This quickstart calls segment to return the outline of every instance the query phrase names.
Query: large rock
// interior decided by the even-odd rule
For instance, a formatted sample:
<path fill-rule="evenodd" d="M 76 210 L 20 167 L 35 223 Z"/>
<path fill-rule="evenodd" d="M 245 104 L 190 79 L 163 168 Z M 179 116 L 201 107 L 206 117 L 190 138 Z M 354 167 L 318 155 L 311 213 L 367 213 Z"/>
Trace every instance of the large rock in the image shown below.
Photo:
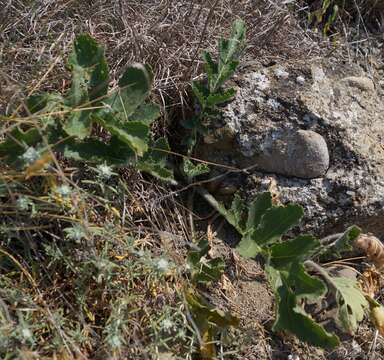
<path fill-rule="evenodd" d="M 306 217 L 301 229 L 324 234 L 344 228 L 350 224 L 355 223 L 380 236 L 384 236 L 384 105 L 383 89 L 377 85 L 379 79 L 371 78 L 355 65 L 347 65 L 331 61 L 320 64 L 310 64 L 298 68 L 279 65 L 267 68 L 253 65 L 235 79 L 237 94 L 235 99 L 225 107 L 223 117 L 213 124 L 204 144 L 199 149 L 199 155 L 207 160 L 241 168 L 249 167 L 244 191 L 249 194 L 268 189 L 272 174 L 281 203 L 294 202 L 305 206 Z M 277 76 L 284 72 L 285 76 Z"/>
<path fill-rule="evenodd" d="M 262 151 L 256 161 L 258 168 L 264 171 L 288 176 L 292 176 L 309 179 L 324 176 L 329 166 L 329 156 L 327 144 L 322 136 L 314 131 L 302 130 L 291 132 L 284 132 L 280 134 L 276 134 L 268 138 L 264 141 Z"/>

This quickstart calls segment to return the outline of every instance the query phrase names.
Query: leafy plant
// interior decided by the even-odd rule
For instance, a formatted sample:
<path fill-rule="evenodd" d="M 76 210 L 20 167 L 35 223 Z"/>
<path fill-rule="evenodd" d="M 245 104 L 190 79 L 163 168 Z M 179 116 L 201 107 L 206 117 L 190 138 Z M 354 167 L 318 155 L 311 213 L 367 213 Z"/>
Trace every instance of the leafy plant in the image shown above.
<path fill-rule="evenodd" d="M 25 101 L 30 115 L 26 119 L 32 119 L 33 125 L 22 129 L 17 126 L 0 145 L 0 156 L 5 158 L 9 164 L 21 168 L 29 167 L 36 168 L 37 172 L 43 167 L 32 167 L 52 150 L 60 152 L 68 158 L 101 164 L 123 166 L 132 165 L 162 179 L 172 179 L 172 173 L 166 166 L 166 153 L 169 149 L 165 138 L 153 143 L 150 138 L 150 125 L 160 114 L 159 106 L 147 101 L 152 86 L 153 78 L 149 68 L 140 64 L 133 64 L 128 67 L 118 82 L 118 88 L 108 94 L 108 67 L 103 48 L 86 33 L 76 38 L 68 63 L 72 76 L 71 86 L 66 94 L 50 93 L 32 95 Z M 109 133 L 106 141 L 93 134 L 93 124 L 98 124 Z M 45 157 L 47 161 L 43 165 L 50 162 L 51 158 Z"/>
<path fill-rule="evenodd" d="M 365 309 L 369 306 L 367 299 L 355 280 L 342 277 L 332 277 L 327 270 L 312 260 L 321 258 L 336 251 L 340 254 L 351 249 L 351 244 L 360 236 L 360 229 L 355 226 L 350 227 L 345 233 L 337 237 L 333 243 L 323 244 L 317 239 L 310 235 L 300 235 L 292 239 L 283 239 L 287 232 L 299 222 L 303 215 L 303 210 L 299 205 L 273 206 L 271 194 L 267 192 L 259 194 L 248 206 L 237 195 L 233 200 L 231 208 L 227 209 L 204 190 L 200 189 L 201 195 L 226 218 L 229 223 L 235 227 L 242 237 L 236 248 L 241 255 L 250 258 L 260 255 L 264 258 L 269 282 L 274 291 L 276 300 L 276 319 L 273 327 L 274 331 L 285 330 L 294 334 L 300 339 L 314 345 L 325 348 L 332 348 L 339 344 L 339 339 L 336 334 L 329 333 L 306 312 L 305 305 L 306 301 L 322 299 L 327 293 L 333 296 L 337 308 L 336 323 L 340 329 L 348 333 L 353 333 L 356 329 L 358 324 L 363 318 Z"/>
<path fill-rule="evenodd" d="M 340 5 L 342 9 L 346 6 L 344 1 L 326 0 L 322 0 L 321 6 L 310 13 L 309 17 L 309 21 L 313 26 L 317 27 L 322 25 L 322 31 L 325 36 L 328 33 L 331 27 L 335 22 L 339 12 Z M 341 2 L 341 4 L 337 3 Z"/>
<path fill-rule="evenodd" d="M 213 118 L 219 114 L 218 106 L 232 99 L 235 94 L 235 90 L 231 88 L 225 89 L 224 84 L 232 77 L 236 70 L 239 63 L 239 57 L 245 45 L 245 33 L 246 31 L 244 22 L 240 20 L 236 20 L 233 25 L 231 34 L 229 39 L 220 38 L 218 46 L 218 58 L 216 62 L 208 51 L 203 53 L 204 67 L 206 74 L 206 81 L 192 81 L 192 89 L 197 105 L 197 110 L 194 116 L 186 121 L 182 124 L 188 133 L 184 140 L 187 150 L 188 155 L 191 155 L 198 140 L 198 135 L 205 135 L 208 131 L 206 126 L 208 121 L 212 121 Z M 183 171 L 189 179 L 201 174 L 208 172 L 207 168 L 200 165 L 194 165 L 189 159 L 187 164 L 183 163 Z"/>
<path fill-rule="evenodd" d="M 200 241 L 196 248 L 190 251 L 188 255 L 187 260 L 191 272 L 192 282 L 196 284 L 208 284 L 219 279 L 224 271 L 225 265 L 224 261 L 220 258 L 208 259 L 207 256 L 210 249 L 210 245 L 206 239 Z"/>

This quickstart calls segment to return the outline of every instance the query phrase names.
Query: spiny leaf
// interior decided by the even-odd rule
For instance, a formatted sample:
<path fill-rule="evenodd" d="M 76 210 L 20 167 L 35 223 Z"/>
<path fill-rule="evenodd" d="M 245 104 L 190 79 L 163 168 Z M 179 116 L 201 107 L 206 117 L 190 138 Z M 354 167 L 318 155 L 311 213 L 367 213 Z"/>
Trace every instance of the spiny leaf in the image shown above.
<path fill-rule="evenodd" d="M 142 159 L 137 160 L 136 165 L 139 170 L 146 172 L 164 181 L 173 182 L 173 171 L 167 167 L 167 155 L 170 150 L 169 144 L 165 138 L 160 138 L 154 142 L 150 144 L 149 150 Z"/>
<path fill-rule="evenodd" d="M 100 114 L 94 115 L 94 119 L 98 122 L 104 127 L 112 134 L 121 140 L 120 141 L 124 142 L 133 150 L 140 156 L 144 155 L 148 148 L 148 144 L 149 126 L 141 122 L 137 122 L 129 121 L 123 124 L 118 121 L 112 113 L 100 113 L 104 116 L 102 116 Z"/>
<path fill-rule="evenodd" d="M 204 52 L 203 54 L 203 58 L 205 62 L 204 66 L 207 73 L 208 78 L 208 82 L 210 85 L 213 84 L 216 78 L 216 76 L 218 72 L 218 64 L 215 62 L 213 60 L 210 53 L 208 52 Z M 212 90 L 211 87 L 210 90 Z"/>
<path fill-rule="evenodd" d="M 75 40 L 73 50 L 68 61 L 72 71 L 72 82 L 69 94 L 69 106 L 76 107 L 86 102 L 97 98 L 106 94 L 108 85 L 108 68 L 104 54 L 103 48 L 88 34 L 81 34 Z"/>
<path fill-rule="evenodd" d="M 358 237 L 359 237 L 361 233 L 361 229 L 356 226 L 350 226 L 343 234 L 343 235 L 338 238 L 334 243 L 327 247 L 324 247 L 324 250 L 320 253 L 321 259 L 326 259 L 326 260 L 340 257 L 342 253 L 348 252 L 353 250 L 353 244 Z"/>
<path fill-rule="evenodd" d="M 84 161 L 96 163 L 101 163 L 106 162 L 107 164 L 120 165 L 127 165 L 133 162 L 134 158 L 134 152 L 127 146 L 124 151 L 120 151 L 118 146 L 111 144 L 105 144 L 105 143 L 95 139 L 90 139 L 82 142 L 71 141 L 66 143 L 63 151 L 65 157 L 80 161 Z"/>
<path fill-rule="evenodd" d="M 129 66 L 119 81 L 119 88 L 103 101 L 112 111 L 117 113 L 121 121 L 124 122 L 129 120 L 129 118 L 144 101 L 148 97 L 152 84 L 151 75 L 144 65 L 136 63 Z"/>
<path fill-rule="evenodd" d="M 182 165 L 183 165 L 183 171 L 186 176 L 191 179 L 200 175 L 205 174 L 210 172 L 210 170 L 207 164 L 203 163 L 199 163 L 195 165 L 192 161 L 187 158 L 184 158 Z"/>
<path fill-rule="evenodd" d="M 83 139 L 91 134 L 91 124 L 92 122 L 90 117 L 91 111 L 89 110 L 84 110 L 82 111 L 74 111 L 70 112 L 64 125 L 63 128 L 69 136 L 74 136 L 80 139 Z"/>
<path fill-rule="evenodd" d="M 81 106 L 85 104 L 89 107 L 93 105 L 90 101 L 107 94 L 108 80 L 108 67 L 104 55 L 104 51 L 92 37 L 87 34 L 82 34 L 75 39 L 73 51 L 69 59 L 69 63 L 72 73 L 72 79 L 71 88 L 68 94 L 68 100 L 66 105 L 77 109 L 69 114 L 67 121 L 64 128 L 68 135 L 77 137 L 83 139 L 91 134 L 91 125 L 90 110 L 81 111 Z"/>
<path fill-rule="evenodd" d="M 204 109 L 206 106 L 207 99 L 210 93 L 209 91 L 204 84 L 201 83 L 196 81 L 193 81 L 192 84 L 192 90 L 195 96 L 199 102 L 202 108 Z"/>
<path fill-rule="evenodd" d="M 207 105 L 211 107 L 224 103 L 232 99 L 235 94 L 235 90 L 233 89 L 228 89 L 228 90 L 217 92 L 209 95 L 206 100 Z"/>
<path fill-rule="evenodd" d="M 149 126 L 150 124 L 160 116 L 160 109 L 158 105 L 149 103 L 145 103 L 141 105 L 140 105 L 130 117 L 129 120 L 131 121 L 142 122 Z"/>

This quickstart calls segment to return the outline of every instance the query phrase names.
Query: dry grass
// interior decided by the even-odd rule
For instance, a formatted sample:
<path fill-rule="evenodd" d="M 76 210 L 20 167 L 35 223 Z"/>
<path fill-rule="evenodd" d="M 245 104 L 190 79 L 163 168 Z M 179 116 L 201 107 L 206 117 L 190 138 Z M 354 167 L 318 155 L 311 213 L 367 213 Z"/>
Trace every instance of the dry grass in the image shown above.
<path fill-rule="evenodd" d="M 187 91 L 191 78 L 198 76 L 201 63 L 200 59 L 201 49 L 212 49 L 216 44 L 218 37 L 227 33 L 234 19 L 239 17 L 247 21 L 248 29 L 248 57 L 268 60 L 300 55 L 306 51 L 312 51 L 313 46 L 299 30 L 288 8 L 282 5 L 283 1 L 247 0 L 234 1 L 228 0 L 184 0 L 176 1 L 168 0 L 156 1 L 152 0 L 136 1 L 121 0 L 101 1 L 41 1 L 9 0 L 2 10 L 2 20 L 0 27 L 0 57 L 1 69 L 0 112 L 9 113 L 41 79 L 48 69 L 53 67 L 37 90 L 65 89 L 68 81 L 64 77 L 65 59 L 75 34 L 88 32 L 106 46 L 108 59 L 111 65 L 112 77 L 117 78 L 127 64 L 136 61 L 143 62 L 151 65 L 155 72 L 157 96 L 164 106 L 178 106 L 188 101 Z M 282 35 L 285 41 L 281 42 Z"/>

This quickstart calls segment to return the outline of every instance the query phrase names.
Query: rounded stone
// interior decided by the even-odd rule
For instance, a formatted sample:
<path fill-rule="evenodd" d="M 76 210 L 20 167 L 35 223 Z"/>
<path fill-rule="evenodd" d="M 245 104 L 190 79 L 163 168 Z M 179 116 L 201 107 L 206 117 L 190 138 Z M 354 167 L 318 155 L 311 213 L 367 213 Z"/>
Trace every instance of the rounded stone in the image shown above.
<path fill-rule="evenodd" d="M 310 130 L 299 130 L 294 132 L 288 132 L 280 134 L 272 134 L 264 143 L 262 147 L 262 152 L 258 157 L 256 161 L 259 168 L 264 171 L 288 176 L 311 179 L 324 176 L 329 168 L 329 153 L 326 141 L 320 134 Z"/>

